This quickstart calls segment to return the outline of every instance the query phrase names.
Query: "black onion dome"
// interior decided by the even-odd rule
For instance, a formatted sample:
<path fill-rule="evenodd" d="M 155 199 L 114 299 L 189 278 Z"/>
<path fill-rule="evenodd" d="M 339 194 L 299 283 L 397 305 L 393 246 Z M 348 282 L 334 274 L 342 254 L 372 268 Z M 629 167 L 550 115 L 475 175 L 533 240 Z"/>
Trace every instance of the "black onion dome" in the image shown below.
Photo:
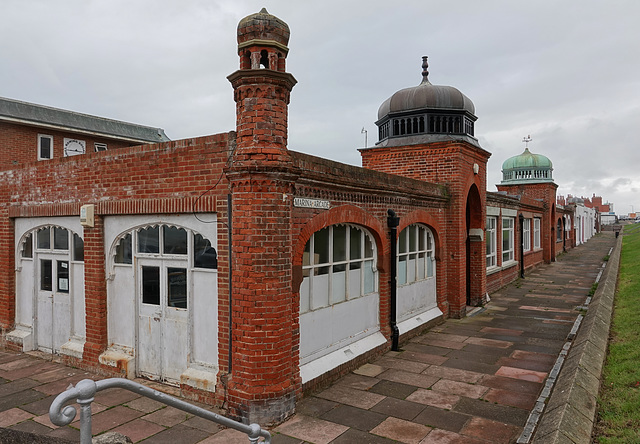
<path fill-rule="evenodd" d="M 396 92 L 379 107 L 377 124 L 379 132 L 379 143 L 388 143 L 404 144 L 456 139 L 467 140 L 474 144 L 478 141 L 474 138 L 475 107 L 472 101 L 456 88 L 451 86 L 433 85 L 428 79 L 428 68 L 427 57 L 423 56 L 422 82 L 417 86 L 403 89 Z"/>
<path fill-rule="evenodd" d="M 469 113 L 475 116 L 475 107 L 472 101 L 455 87 L 448 86 L 434 85 L 427 81 L 415 87 L 403 89 L 395 93 L 380 106 L 378 113 L 378 120 L 389 114 L 393 113 L 423 109 L 461 110 Z"/>

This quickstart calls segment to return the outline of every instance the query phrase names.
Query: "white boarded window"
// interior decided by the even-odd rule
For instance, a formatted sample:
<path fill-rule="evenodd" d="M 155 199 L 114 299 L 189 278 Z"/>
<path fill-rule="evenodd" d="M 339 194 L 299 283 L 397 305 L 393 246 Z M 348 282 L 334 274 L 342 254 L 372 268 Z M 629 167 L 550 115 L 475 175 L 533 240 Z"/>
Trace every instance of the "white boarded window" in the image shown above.
<path fill-rule="evenodd" d="M 397 285 L 405 285 L 430 278 L 434 276 L 435 266 L 434 241 L 432 233 L 426 226 L 415 224 L 407 227 L 401 231 L 398 240 Z"/>
<path fill-rule="evenodd" d="M 314 233 L 305 246 L 303 257 L 303 280 L 300 290 L 300 313 L 304 313 L 377 292 L 377 271 L 375 261 L 375 248 L 372 238 L 364 229 L 348 224 L 337 224 L 322 229 Z"/>

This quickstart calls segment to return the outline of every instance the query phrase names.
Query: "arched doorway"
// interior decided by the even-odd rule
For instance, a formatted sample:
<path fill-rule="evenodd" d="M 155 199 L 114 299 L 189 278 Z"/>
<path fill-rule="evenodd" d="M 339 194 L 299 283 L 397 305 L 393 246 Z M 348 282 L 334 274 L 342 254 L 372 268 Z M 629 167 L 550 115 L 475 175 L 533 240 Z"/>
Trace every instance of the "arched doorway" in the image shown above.
<path fill-rule="evenodd" d="M 482 214 L 482 201 L 477 187 L 474 183 L 469 190 L 467 197 L 466 208 L 466 241 L 465 245 L 466 281 L 466 304 L 469 306 L 476 306 L 482 303 L 485 290 L 483 283 L 485 280 L 485 247 Z"/>

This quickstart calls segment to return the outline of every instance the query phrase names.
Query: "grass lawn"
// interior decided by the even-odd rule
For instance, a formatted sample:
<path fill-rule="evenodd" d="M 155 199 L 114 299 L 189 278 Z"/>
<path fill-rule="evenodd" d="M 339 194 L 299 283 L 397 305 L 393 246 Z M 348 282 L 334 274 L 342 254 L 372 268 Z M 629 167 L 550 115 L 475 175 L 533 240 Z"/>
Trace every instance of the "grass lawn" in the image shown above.
<path fill-rule="evenodd" d="M 610 336 L 608 356 L 605 364 L 598 408 L 598 421 L 595 432 L 599 443 L 640 443 L 640 224 L 624 225 L 624 233 L 617 292 L 615 302 L 613 319 Z"/>

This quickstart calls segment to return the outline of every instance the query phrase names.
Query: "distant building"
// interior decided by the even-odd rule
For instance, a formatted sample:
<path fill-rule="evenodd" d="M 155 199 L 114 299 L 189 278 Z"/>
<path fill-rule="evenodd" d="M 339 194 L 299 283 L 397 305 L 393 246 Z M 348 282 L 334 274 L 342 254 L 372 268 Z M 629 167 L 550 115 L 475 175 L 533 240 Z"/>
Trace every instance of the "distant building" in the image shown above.
<path fill-rule="evenodd" d="M 56 158 L 68 157 L 150 143 L 164 142 L 169 140 L 162 129 L 128 123 L 20 101 L 0 97 L 0 146 L 4 147 L 0 153 L 0 167 L 9 168 L 35 161 L 44 161 Z"/>

